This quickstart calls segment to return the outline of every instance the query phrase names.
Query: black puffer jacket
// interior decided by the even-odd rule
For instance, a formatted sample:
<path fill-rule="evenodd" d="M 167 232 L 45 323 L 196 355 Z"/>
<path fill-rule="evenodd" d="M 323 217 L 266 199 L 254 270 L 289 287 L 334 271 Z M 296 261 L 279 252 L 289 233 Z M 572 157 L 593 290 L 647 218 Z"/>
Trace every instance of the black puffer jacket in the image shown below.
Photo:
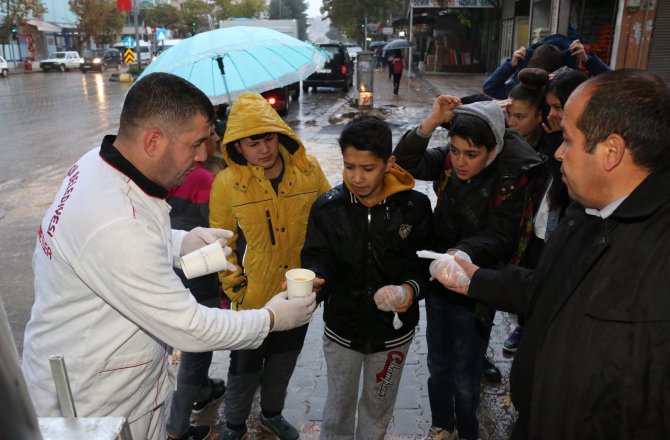
<path fill-rule="evenodd" d="M 324 318 L 326 325 L 326 336 L 345 347 L 364 353 L 373 353 L 404 344 L 412 339 L 419 316 L 418 302 L 428 282 L 427 260 L 420 260 L 416 255 L 417 250 L 425 249 L 429 242 L 432 226 L 430 202 L 426 196 L 414 190 L 406 190 L 393 194 L 370 208 L 362 205 L 342 183 L 321 196 L 313 205 L 308 226 L 306 241 L 301 254 L 302 266 L 310 269 L 326 280 L 326 286 L 319 292 L 318 299 L 325 302 Z M 419 293 L 408 312 L 398 314 L 404 325 L 398 330 L 392 327 L 393 313 L 378 310 L 372 296 L 381 286 L 410 283 Z"/>
<path fill-rule="evenodd" d="M 542 163 L 541 157 L 514 130 L 505 130 L 504 147 L 495 159 L 483 172 L 466 182 L 460 181 L 445 165 L 448 154 L 448 146 L 427 149 L 429 138 L 419 136 L 415 129 L 404 133 L 394 152 L 397 163 L 413 175 L 416 179 L 440 182 L 441 186 L 434 214 L 437 245 L 432 247 L 442 252 L 452 248 L 457 248 L 467 253 L 477 265 L 485 267 L 508 262 L 516 252 L 524 210 L 528 208 L 527 172 Z"/>

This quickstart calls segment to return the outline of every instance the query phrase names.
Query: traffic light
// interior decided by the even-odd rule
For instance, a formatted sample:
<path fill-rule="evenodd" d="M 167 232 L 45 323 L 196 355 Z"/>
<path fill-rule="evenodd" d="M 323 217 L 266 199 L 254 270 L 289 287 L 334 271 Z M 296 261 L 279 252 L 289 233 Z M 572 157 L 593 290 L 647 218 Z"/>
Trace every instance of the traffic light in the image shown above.
<path fill-rule="evenodd" d="M 360 19 L 360 27 L 361 29 L 365 29 L 365 24 L 366 20 L 364 19 Z"/>
<path fill-rule="evenodd" d="M 11 34 L 13 39 L 18 39 L 17 34 L 17 26 L 14 24 L 12 24 L 11 27 Z"/>

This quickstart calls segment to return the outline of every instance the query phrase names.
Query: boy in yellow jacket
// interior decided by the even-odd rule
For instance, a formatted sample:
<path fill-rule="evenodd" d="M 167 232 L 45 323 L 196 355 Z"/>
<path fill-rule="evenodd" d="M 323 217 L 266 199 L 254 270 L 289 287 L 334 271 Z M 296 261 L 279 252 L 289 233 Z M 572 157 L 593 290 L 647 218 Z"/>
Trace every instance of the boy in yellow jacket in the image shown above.
<path fill-rule="evenodd" d="M 234 309 L 243 310 L 262 308 L 269 298 L 281 288 L 285 272 L 300 265 L 300 252 L 304 244 L 308 219 L 312 203 L 330 187 L 316 159 L 308 154 L 299 138 L 271 107 L 259 93 L 244 93 L 237 98 L 231 109 L 222 145 L 223 155 L 229 167 L 218 174 L 213 184 L 210 200 L 210 226 L 229 229 L 236 234 L 229 242 L 233 251 L 230 260 L 238 270 L 219 274 L 222 286 Z M 232 350 L 224 406 L 226 425 L 222 436 L 223 440 L 240 440 L 246 435 L 246 423 L 257 386 L 261 385 L 261 427 L 274 434 L 281 440 L 298 440 L 299 432 L 281 416 L 288 384 L 304 341 L 307 325 L 289 331 L 272 333 L 257 350 Z"/>

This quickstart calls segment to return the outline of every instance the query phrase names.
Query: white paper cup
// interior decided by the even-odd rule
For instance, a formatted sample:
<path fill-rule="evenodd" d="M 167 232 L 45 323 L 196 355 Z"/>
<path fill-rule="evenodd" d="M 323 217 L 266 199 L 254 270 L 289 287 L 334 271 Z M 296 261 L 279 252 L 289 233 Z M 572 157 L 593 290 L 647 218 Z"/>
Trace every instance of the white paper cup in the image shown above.
<path fill-rule="evenodd" d="M 296 269 L 292 269 L 286 272 L 287 287 L 288 299 L 299 299 L 304 298 L 312 292 L 314 279 L 316 275 L 312 270 L 297 268 Z"/>
<path fill-rule="evenodd" d="M 187 279 L 191 279 L 223 270 L 227 268 L 227 260 L 223 249 L 220 243 L 217 241 L 181 257 L 181 267 Z"/>

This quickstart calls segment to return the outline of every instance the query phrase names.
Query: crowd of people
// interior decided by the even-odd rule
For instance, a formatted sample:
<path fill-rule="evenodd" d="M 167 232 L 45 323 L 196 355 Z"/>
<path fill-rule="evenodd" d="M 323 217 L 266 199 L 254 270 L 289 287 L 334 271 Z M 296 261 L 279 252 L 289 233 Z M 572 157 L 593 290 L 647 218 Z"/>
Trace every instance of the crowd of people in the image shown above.
<path fill-rule="evenodd" d="M 437 96 L 421 124 L 403 134 L 394 147 L 390 125 L 379 117 L 363 114 L 349 121 L 338 138 L 343 164 L 342 183 L 332 188 L 305 144 L 258 93 L 242 93 L 222 115 L 199 89 L 172 74 L 153 73 L 136 82 L 126 95 L 117 135 L 109 135 L 71 167 L 40 226 L 34 255 L 35 303 L 25 334 L 23 370 L 38 416 L 61 416 L 48 355 L 63 353 L 79 416 L 125 416 L 134 439 L 207 439 L 212 428 L 190 424 L 190 415 L 223 398 L 223 440 L 244 440 L 254 395 L 260 387 L 260 428 L 283 440 L 298 440 L 300 431 L 282 416 L 287 391 L 315 306 L 324 305 L 323 353 L 327 369 L 327 390 L 320 439 L 382 440 L 392 416 L 405 361 L 419 320 L 419 301 L 425 300 L 428 379 L 431 425 L 424 440 L 478 440 L 480 383 L 495 310 L 517 314 L 519 324 L 503 347 L 515 356 L 510 378 L 512 402 L 518 413 L 512 439 L 669 439 L 670 435 L 670 297 L 665 290 L 670 234 L 670 88 L 654 74 L 634 69 L 611 70 L 576 42 L 554 37 L 535 47 L 518 49 L 484 84 L 482 96 Z M 187 280 L 179 257 L 216 241 L 227 256 L 226 270 Z M 285 272 L 298 266 L 315 272 L 314 292 L 303 299 L 287 299 Z M 213 350 L 231 350 L 227 379 L 208 377 Z M 414 190 L 415 179 L 433 181 L 438 201 L 433 210 L 427 196 Z M 167 374 L 171 350 L 182 351 L 175 390 Z M 396 94 L 405 61 L 395 54 L 388 62 Z M 428 149 L 431 136 L 440 125 L 448 130 L 448 144 Z M 423 250 L 433 251 L 433 261 L 417 256 Z"/>

